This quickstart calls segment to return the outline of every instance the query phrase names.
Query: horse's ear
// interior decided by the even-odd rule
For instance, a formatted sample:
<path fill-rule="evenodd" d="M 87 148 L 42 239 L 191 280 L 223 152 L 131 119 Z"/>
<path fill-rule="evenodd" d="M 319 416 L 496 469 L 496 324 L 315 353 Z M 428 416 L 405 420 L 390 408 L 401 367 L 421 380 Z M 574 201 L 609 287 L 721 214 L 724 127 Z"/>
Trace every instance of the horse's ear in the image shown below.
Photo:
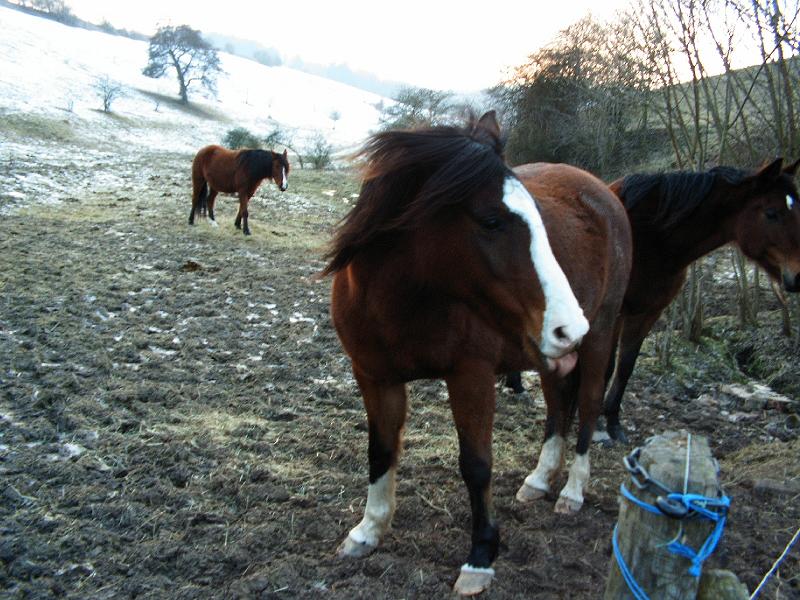
<path fill-rule="evenodd" d="M 286 149 L 285 148 L 283 154 L 284 158 L 287 158 L 288 156 L 288 150 Z"/>
<path fill-rule="evenodd" d="M 776 158 L 774 161 L 763 167 L 756 173 L 755 178 L 757 181 L 765 183 L 770 183 L 778 179 L 781 174 L 783 167 L 783 158 Z"/>
<path fill-rule="evenodd" d="M 784 167 L 782 172 L 791 176 L 795 176 L 800 165 L 800 158 L 798 160 L 791 164 Z"/>
<path fill-rule="evenodd" d="M 483 115 L 478 121 L 474 129 L 483 129 L 486 131 L 496 139 L 500 139 L 500 127 L 496 117 L 496 113 L 494 110 L 490 110 Z"/>

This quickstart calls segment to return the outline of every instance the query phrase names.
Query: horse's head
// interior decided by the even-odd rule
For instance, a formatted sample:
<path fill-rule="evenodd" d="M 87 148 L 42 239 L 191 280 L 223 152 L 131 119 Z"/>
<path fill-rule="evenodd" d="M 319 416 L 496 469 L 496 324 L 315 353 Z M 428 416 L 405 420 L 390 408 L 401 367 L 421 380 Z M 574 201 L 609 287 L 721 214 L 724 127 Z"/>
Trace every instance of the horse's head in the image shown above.
<path fill-rule="evenodd" d="M 506 165 L 503 155 L 503 139 L 493 110 L 465 128 L 442 127 L 413 131 L 390 131 L 373 136 L 361 154 L 366 158 L 364 181 L 359 200 L 339 230 L 326 272 L 338 271 L 358 255 L 372 258 L 383 253 L 399 271 L 397 277 L 419 289 L 430 290 L 437 302 L 465 306 L 509 340 L 522 345 L 539 368 L 568 372 L 575 364 L 574 350 L 588 330 L 588 324 L 565 276 L 555 259 L 536 201 Z"/>
<path fill-rule="evenodd" d="M 523 325 L 523 345 L 548 370 L 557 370 L 564 375 L 574 367 L 577 356 L 574 351 L 588 330 L 589 325 L 565 275 L 554 256 L 537 203 L 523 183 L 509 172 L 504 175 L 499 192 L 496 186 L 477 195 L 468 202 L 463 233 L 469 242 L 463 246 L 467 255 L 472 251 L 473 257 L 466 256 L 463 263 L 471 265 L 475 278 L 493 298 L 493 311 Z"/>
<path fill-rule="evenodd" d="M 288 178 L 290 167 L 287 151 L 286 149 L 282 154 L 280 153 L 272 152 L 272 170 L 271 177 L 281 191 L 286 191 L 288 188 Z"/>
<path fill-rule="evenodd" d="M 736 240 L 744 254 L 754 260 L 768 272 L 773 278 L 782 282 L 785 289 L 790 292 L 800 292 L 800 197 L 793 179 L 800 164 L 800 160 L 786 167 L 782 167 L 782 159 L 777 159 L 746 179 L 742 184 L 750 187 L 745 206 L 736 222 Z"/>

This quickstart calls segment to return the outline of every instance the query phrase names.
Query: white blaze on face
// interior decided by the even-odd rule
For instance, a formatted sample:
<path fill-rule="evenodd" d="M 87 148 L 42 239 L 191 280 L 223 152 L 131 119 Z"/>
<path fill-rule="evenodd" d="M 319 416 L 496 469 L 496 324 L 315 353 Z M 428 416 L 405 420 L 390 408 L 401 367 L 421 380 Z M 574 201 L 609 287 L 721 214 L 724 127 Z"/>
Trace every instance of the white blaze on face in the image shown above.
<path fill-rule="evenodd" d="M 553 255 L 541 216 L 533 198 L 521 182 L 516 177 L 507 177 L 504 186 L 504 202 L 510 211 L 520 216 L 530 229 L 531 239 L 530 251 L 532 261 L 544 295 L 546 305 L 539 349 L 545 356 L 556 358 L 561 356 L 579 342 L 589 329 L 589 325 L 564 273 Z"/>
<path fill-rule="evenodd" d="M 786 198 L 786 203 L 788 210 L 792 210 L 795 203 L 794 199 L 791 195 L 787 195 Z"/>
<path fill-rule="evenodd" d="M 282 175 L 281 180 L 281 189 L 283 190 L 287 189 L 288 185 L 287 176 L 285 167 L 282 167 L 281 172 Z"/>

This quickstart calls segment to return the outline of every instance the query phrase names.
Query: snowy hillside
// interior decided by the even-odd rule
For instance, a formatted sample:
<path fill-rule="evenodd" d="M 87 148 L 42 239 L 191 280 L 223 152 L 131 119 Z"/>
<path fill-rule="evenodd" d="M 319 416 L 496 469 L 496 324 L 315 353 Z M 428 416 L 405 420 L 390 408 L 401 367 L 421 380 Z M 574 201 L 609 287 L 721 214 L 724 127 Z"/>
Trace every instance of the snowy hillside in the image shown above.
<path fill-rule="evenodd" d="M 190 90 L 191 111 L 167 100 L 158 102 L 158 96 L 177 97 L 177 83 L 173 75 L 156 80 L 145 77 L 141 72 L 147 60 L 148 43 L 71 27 L 6 8 L 0 8 L 0 120 L 8 122 L 19 115 L 66 120 L 72 130 L 96 133 L 101 138 L 129 144 L 141 144 L 163 151 L 193 151 L 205 144 L 218 142 L 230 128 L 242 126 L 262 136 L 278 127 L 294 132 L 295 146 L 301 146 L 319 132 L 337 148 L 351 148 L 358 145 L 377 124 L 380 96 L 332 81 L 283 67 L 269 67 L 221 52 L 220 57 L 225 73 L 218 78 L 218 97 L 206 97 L 200 88 Z M 106 76 L 125 87 L 125 96 L 113 102 L 111 116 L 101 113 L 102 103 L 94 86 L 98 78 Z M 336 122 L 330 118 L 334 112 L 341 116 Z"/>

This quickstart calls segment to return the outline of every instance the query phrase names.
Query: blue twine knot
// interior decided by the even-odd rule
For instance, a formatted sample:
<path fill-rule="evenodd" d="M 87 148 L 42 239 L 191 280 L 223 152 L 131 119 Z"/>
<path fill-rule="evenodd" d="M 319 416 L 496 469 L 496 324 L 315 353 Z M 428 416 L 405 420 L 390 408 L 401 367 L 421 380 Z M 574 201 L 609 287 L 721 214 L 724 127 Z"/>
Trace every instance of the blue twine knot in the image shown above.
<path fill-rule="evenodd" d="M 688 572 L 695 577 L 700 577 L 703 563 L 713 552 L 721 539 L 730 503 L 730 498 L 724 495 L 719 498 L 711 498 L 696 494 L 671 493 L 667 495 L 668 500 L 678 502 L 685 507 L 690 515 L 694 514 L 707 519 L 715 523 L 715 527 L 697 551 L 677 540 L 672 541 L 665 547 L 671 552 L 689 559 L 692 563 Z M 648 596 L 638 584 L 623 558 L 618 544 L 618 525 L 615 525 L 612 540 L 614 554 L 621 573 L 629 588 L 637 600 L 648 600 Z M 640 499 L 633 495 L 623 483 L 620 487 L 621 494 L 627 499 L 644 510 L 662 516 L 666 515 L 659 508 Z"/>

